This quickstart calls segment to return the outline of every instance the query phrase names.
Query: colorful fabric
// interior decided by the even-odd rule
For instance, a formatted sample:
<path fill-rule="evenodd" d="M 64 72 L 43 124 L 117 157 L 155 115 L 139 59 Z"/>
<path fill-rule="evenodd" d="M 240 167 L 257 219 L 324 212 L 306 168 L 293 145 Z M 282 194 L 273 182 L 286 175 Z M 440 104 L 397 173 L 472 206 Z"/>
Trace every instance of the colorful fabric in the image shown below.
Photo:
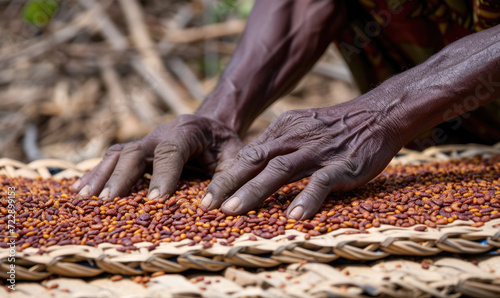
<path fill-rule="evenodd" d="M 335 42 L 352 71 L 355 79 L 362 92 L 367 92 L 388 78 L 424 61 L 447 45 L 465 36 L 500 24 L 500 1 L 488 0 L 360 0 L 356 1 L 346 1 L 347 11 L 346 25 Z M 474 111 L 470 117 L 460 119 L 462 124 L 459 129 L 449 123 L 440 126 L 449 130 L 450 125 L 454 127 L 445 143 L 454 142 L 477 142 L 490 144 L 500 141 L 500 99 Z M 432 135 L 431 130 L 417 138 L 428 146 L 440 144 L 439 142 L 424 140 Z M 421 145 L 410 144 L 417 149 L 423 149 Z"/>

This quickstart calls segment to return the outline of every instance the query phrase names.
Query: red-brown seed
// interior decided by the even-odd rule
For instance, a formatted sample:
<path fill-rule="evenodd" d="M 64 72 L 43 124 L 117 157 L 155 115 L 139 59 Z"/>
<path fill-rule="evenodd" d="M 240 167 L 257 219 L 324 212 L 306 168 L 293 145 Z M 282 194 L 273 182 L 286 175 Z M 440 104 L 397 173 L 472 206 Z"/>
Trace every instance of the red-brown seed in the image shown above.
<path fill-rule="evenodd" d="M 111 277 L 110 280 L 114 282 L 118 281 L 123 279 L 123 276 L 121 275 L 115 275 Z"/>
<path fill-rule="evenodd" d="M 497 189 L 500 184 L 495 173 L 500 162 L 500 155 L 482 160 L 477 158 L 448 163 L 417 165 L 393 165 L 365 187 L 346 193 L 328 197 L 317 214 L 310 219 L 303 221 L 294 221 L 286 218 L 286 210 L 293 199 L 307 184 L 307 178 L 284 187 L 265 201 L 259 209 L 242 216 L 227 216 L 218 210 L 206 212 L 199 208 L 200 192 L 204 190 L 209 181 L 180 181 L 176 193 L 169 199 L 161 198 L 150 202 L 144 197 L 147 193 L 147 180 L 143 189 L 137 189 L 129 196 L 108 201 L 80 198 L 70 193 L 62 195 L 73 180 L 32 180 L 24 178 L 8 178 L 0 175 L 0 187 L 12 184 L 19 185 L 30 192 L 29 196 L 21 192 L 15 208 L 19 213 L 19 225 L 23 225 L 18 236 L 20 250 L 30 247 L 38 249 L 54 245 L 66 245 L 75 244 L 95 246 L 105 242 L 123 245 L 117 248 L 121 253 L 139 249 L 133 245 L 139 242 L 152 242 L 147 248 L 153 251 L 161 242 L 184 241 L 192 245 L 199 243 L 207 249 L 217 242 L 229 246 L 241 235 L 252 233 L 247 239 L 256 241 L 258 237 L 269 239 L 283 234 L 290 240 L 295 239 L 295 235 L 286 235 L 286 230 L 294 229 L 304 233 L 305 239 L 342 228 L 351 228 L 345 234 L 360 233 L 371 228 L 389 224 L 404 227 L 412 227 L 416 231 L 425 231 L 427 227 L 434 228 L 458 220 L 473 220 L 472 226 L 479 228 L 489 221 L 500 218 L 500 196 Z M 0 247 L 6 247 L 5 230 L 0 230 Z M 6 220 L 7 208 L 0 206 L 0 222 Z M 50 197 L 37 191 L 51 193 Z"/>

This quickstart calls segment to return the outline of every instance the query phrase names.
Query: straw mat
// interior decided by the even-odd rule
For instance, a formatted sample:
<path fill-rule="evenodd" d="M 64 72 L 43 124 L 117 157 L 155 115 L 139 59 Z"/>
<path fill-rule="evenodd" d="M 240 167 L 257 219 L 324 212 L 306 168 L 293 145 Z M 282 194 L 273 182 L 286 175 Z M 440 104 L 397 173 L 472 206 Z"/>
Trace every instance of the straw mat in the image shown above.
<path fill-rule="evenodd" d="M 386 225 L 368 229 L 368 234 L 352 229 L 341 229 L 306 240 L 303 233 L 288 229 L 286 234 L 272 239 L 265 239 L 257 237 L 259 241 L 249 241 L 247 234 L 235 240 L 232 246 L 215 245 L 207 250 L 200 245 L 188 246 L 189 241 L 163 243 L 149 252 L 150 243 L 136 243 L 138 250 L 127 253 L 117 251 L 118 245 L 104 243 L 95 247 L 74 245 L 49 247 L 45 253 L 39 254 L 38 249 L 28 248 L 16 254 L 16 279 L 32 281 L 46 280 L 42 283 L 20 283 L 19 288 L 23 294 L 36 293 L 56 282 L 60 285 L 42 293 L 58 296 L 77 295 L 84 293 L 98 297 L 128 296 L 193 296 L 234 297 L 248 296 L 267 297 L 314 296 L 323 297 L 326 293 L 348 297 L 385 296 L 426 296 L 447 297 L 465 295 L 497 298 L 500 294 L 500 257 L 497 251 L 500 247 L 500 219 L 495 219 L 478 228 L 471 226 L 472 222 L 458 220 L 453 223 L 424 231 L 415 231 L 414 227 L 404 228 Z M 100 160 L 91 160 L 76 164 L 59 160 L 40 160 L 27 164 L 4 158 L 0 160 L 0 175 L 33 178 L 37 177 L 58 179 L 79 176 L 97 164 Z M 485 155 L 500 154 L 500 143 L 493 147 L 473 145 L 432 147 L 422 152 L 403 150 L 392 162 L 415 163 L 470 157 L 479 154 Z M 168 273 L 151 279 L 145 288 L 127 278 L 113 283 L 108 277 L 96 278 L 102 274 L 140 275 L 160 271 Z M 190 269 L 202 270 L 206 276 L 205 281 L 194 284 L 179 273 Z M 9 249 L 0 249 L 0 277 L 7 278 Z M 473 254 L 478 263 L 474 264 L 460 259 L 455 254 Z M 262 272 L 257 272 L 253 269 L 236 271 L 235 266 L 250 268 L 271 268 Z M 397 255 L 421 258 L 416 260 L 397 259 Z M 422 264 L 422 257 L 430 265 L 426 269 Z M 288 240 L 287 235 L 298 235 L 294 240 Z M 86 278 L 86 280 L 68 279 L 62 277 Z M 57 279 L 45 280 L 53 275 L 59 275 Z M 276 266 L 281 266 L 287 270 L 276 271 Z M 206 275 L 224 270 L 223 274 Z M 52 176 L 53 169 L 62 170 Z"/>

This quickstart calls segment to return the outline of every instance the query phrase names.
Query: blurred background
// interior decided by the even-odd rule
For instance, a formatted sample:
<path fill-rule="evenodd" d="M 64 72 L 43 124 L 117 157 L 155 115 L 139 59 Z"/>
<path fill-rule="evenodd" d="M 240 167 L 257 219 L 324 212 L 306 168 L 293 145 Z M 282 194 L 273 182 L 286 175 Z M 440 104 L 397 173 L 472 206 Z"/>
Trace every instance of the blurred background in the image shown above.
<path fill-rule="evenodd" d="M 253 0 L 148 0 L 72 0 L 56 1 L 0 0 L 0 157 L 7 157 L 27 162 L 42 158 L 58 158 L 76 162 L 101 156 L 110 145 L 142 138 L 158 125 L 174 119 L 179 114 L 193 112 L 215 85 L 236 46 L 253 5 Z M 257 119 L 245 137 L 247 142 L 257 136 L 282 112 L 293 109 L 330 106 L 360 95 L 348 70 L 333 44 L 314 68 L 291 93 L 273 105 Z"/>

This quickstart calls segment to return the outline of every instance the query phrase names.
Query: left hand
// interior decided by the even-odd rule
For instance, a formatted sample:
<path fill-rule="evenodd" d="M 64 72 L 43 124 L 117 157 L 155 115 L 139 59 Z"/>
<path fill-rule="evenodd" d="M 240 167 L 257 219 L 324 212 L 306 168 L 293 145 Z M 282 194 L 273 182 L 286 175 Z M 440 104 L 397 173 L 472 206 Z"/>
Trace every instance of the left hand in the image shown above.
<path fill-rule="evenodd" d="M 383 111 L 371 109 L 362 101 L 355 101 L 327 108 L 287 111 L 274 121 L 260 137 L 240 150 L 229 168 L 215 175 L 207 190 L 207 194 L 202 202 L 202 208 L 209 209 L 221 207 L 223 212 L 229 215 L 241 214 L 254 209 L 283 185 L 311 175 L 310 181 L 303 191 L 296 197 L 287 209 L 287 216 L 297 220 L 309 218 L 317 212 L 325 199 L 331 191 L 347 191 L 364 184 L 379 174 L 402 147 L 399 131 L 396 122 L 390 122 Z"/>
<path fill-rule="evenodd" d="M 181 115 L 172 121 L 160 125 L 145 137 L 134 142 L 114 145 L 109 148 L 101 162 L 92 170 L 71 186 L 72 190 L 79 193 L 81 197 L 89 197 L 100 193 L 99 198 L 106 200 L 113 199 L 118 196 L 126 195 L 143 174 L 148 165 L 153 165 L 153 173 L 149 187 L 148 199 L 152 200 L 160 196 L 170 195 L 174 193 L 184 165 L 190 160 L 196 160 L 208 170 L 217 172 L 223 169 L 243 145 L 236 132 L 217 119 L 196 115 Z"/>

